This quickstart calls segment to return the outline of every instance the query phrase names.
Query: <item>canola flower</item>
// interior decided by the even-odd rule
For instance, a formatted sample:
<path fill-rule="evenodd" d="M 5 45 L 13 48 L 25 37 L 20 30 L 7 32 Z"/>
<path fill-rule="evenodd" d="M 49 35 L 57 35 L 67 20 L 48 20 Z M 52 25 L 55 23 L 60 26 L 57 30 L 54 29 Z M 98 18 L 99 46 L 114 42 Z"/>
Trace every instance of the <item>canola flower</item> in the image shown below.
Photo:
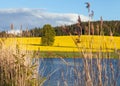
<path fill-rule="evenodd" d="M 6 48 L 7 47 L 11 46 L 15 47 L 14 44 L 15 43 L 17 43 L 19 46 L 21 50 L 29 50 L 31 51 L 40 49 L 40 51 L 60 51 L 60 52 L 64 51 L 69 52 L 74 52 L 72 51 L 78 52 L 78 49 L 75 44 L 73 40 L 73 39 L 76 40 L 77 40 L 78 37 L 76 36 L 70 37 L 72 36 L 56 36 L 55 39 L 54 45 L 52 46 L 42 46 L 40 45 L 41 41 L 41 38 L 39 37 L 31 37 L 15 38 L 7 38 L 5 41 Z M 103 36 L 94 36 L 82 35 L 79 40 L 78 46 L 82 52 L 82 50 L 88 51 L 92 50 L 92 52 L 99 52 L 97 51 L 102 50 L 104 52 L 112 52 L 114 48 L 115 49 L 120 49 L 120 37 Z M 3 39 L 2 37 L 1 39 Z"/>

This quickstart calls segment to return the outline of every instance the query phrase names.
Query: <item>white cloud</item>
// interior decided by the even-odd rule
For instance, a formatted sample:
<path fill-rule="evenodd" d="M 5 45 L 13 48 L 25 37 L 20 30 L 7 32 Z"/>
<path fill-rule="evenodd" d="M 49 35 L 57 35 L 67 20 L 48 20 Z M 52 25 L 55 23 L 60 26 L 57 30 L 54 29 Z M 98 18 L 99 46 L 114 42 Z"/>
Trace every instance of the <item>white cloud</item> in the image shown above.
<path fill-rule="evenodd" d="M 10 24 L 13 23 L 15 28 L 15 29 L 19 29 L 20 27 L 20 25 L 22 25 L 24 30 L 25 28 L 29 27 L 27 28 L 41 27 L 45 24 L 51 24 L 53 26 L 64 25 L 64 24 L 68 25 L 73 24 L 77 22 L 78 14 L 72 13 L 56 13 L 46 12 L 45 10 L 41 9 L 32 9 L 26 8 L 23 8 L 19 9 L 0 9 L 0 29 L 4 30 L 8 30 L 10 28 Z M 83 15 L 80 15 L 82 21 L 87 21 L 88 19 L 89 18 Z"/>

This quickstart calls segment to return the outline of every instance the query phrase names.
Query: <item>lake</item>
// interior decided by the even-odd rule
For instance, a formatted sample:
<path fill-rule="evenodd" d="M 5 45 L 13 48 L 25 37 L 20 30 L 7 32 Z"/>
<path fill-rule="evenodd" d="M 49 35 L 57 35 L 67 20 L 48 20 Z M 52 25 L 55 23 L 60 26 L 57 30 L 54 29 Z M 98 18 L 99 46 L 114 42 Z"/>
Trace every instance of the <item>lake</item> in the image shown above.
<path fill-rule="evenodd" d="M 47 78 L 46 83 L 45 81 L 44 86 L 85 86 L 86 76 L 84 75 L 86 75 L 84 62 L 85 62 L 85 59 L 81 58 L 50 58 L 43 58 L 45 59 L 40 59 L 39 74 L 42 76 Z M 101 73 L 102 83 L 107 86 L 111 86 L 115 85 L 116 86 L 120 86 L 120 61 L 117 59 L 99 59 L 101 60 L 93 59 L 91 60 L 89 59 L 86 60 L 88 64 L 87 70 L 88 68 L 89 70 L 89 72 L 92 79 L 93 83 L 94 86 L 98 86 L 99 80 L 99 70 L 97 64 L 97 62 L 101 61 L 100 62 L 102 71 Z"/>

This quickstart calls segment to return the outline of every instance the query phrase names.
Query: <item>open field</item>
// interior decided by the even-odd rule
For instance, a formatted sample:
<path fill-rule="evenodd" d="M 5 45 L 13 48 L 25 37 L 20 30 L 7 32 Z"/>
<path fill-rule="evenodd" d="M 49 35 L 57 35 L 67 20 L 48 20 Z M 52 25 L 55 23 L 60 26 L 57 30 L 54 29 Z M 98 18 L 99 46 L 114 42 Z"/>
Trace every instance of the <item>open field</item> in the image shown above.
<path fill-rule="evenodd" d="M 103 36 L 92 36 L 82 35 L 79 40 L 81 41 L 78 44 L 77 42 L 78 46 L 78 47 L 77 47 L 74 42 L 75 42 L 78 37 L 79 36 L 57 36 L 55 37 L 55 41 L 53 46 L 42 46 L 40 45 L 41 41 L 41 38 L 39 37 L 17 38 L 5 38 L 3 39 L 4 38 L 0 39 L 5 41 L 3 41 L 6 47 L 12 46 L 15 47 L 14 44 L 18 44 L 20 49 L 23 50 L 30 50 L 30 51 L 32 50 L 37 51 L 35 50 L 46 51 L 52 51 L 67 52 L 77 52 L 79 47 L 79 51 L 84 50 L 84 51 L 88 51 L 97 52 L 101 50 L 104 52 L 109 52 L 113 51 L 113 49 L 115 50 L 120 49 L 120 37 Z"/>

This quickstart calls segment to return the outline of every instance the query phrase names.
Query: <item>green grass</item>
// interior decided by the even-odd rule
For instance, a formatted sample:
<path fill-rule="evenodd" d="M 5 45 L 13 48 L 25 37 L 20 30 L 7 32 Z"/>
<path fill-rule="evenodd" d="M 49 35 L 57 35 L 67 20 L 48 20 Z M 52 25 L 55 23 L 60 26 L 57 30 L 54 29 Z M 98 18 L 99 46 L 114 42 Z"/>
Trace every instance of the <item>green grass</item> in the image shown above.
<path fill-rule="evenodd" d="M 66 52 L 52 51 L 41 51 L 40 54 L 39 58 L 56 58 L 60 57 L 67 58 L 83 58 L 83 56 L 81 52 Z M 106 58 L 110 58 L 108 57 L 113 58 L 114 58 L 118 59 L 119 57 L 118 53 L 112 52 L 101 52 L 102 53 L 102 57 Z M 93 54 L 93 58 L 97 58 L 94 56 L 96 55 L 100 52 L 94 52 L 95 53 L 91 53 Z M 118 51 L 120 51 L 119 49 Z"/>
<path fill-rule="evenodd" d="M 69 58 L 76 58 L 81 57 L 79 53 L 77 52 L 67 52 L 53 51 L 41 51 L 40 54 L 40 58 L 56 58 L 60 57 Z"/>

